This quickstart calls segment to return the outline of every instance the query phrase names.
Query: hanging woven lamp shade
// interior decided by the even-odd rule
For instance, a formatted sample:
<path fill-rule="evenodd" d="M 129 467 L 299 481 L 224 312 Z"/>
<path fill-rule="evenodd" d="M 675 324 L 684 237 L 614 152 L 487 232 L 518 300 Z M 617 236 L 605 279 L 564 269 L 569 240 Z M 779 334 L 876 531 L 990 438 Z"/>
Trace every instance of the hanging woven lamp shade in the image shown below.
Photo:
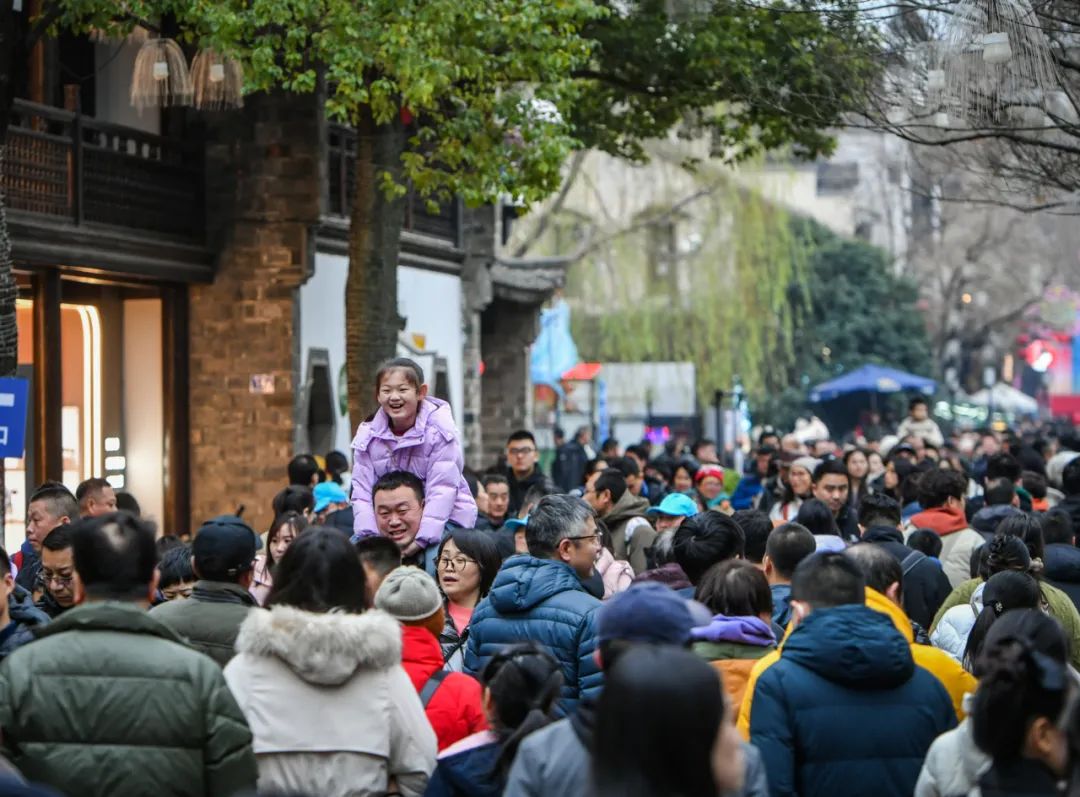
<path fill-rule="evenodd" d="M 242 67 L 236 60 L 222 56 L 211 48 L 198 51 L 192 63 L 191 72 L 194 94 L 194 104 L 198 109 L 213 110 L 242 107 L 243 103 L 242 95 L 243 79 Z"/>
<path fill-rule="evenodd" d="M 945 93 L 974 126 L 997 125 L 1016 115 L 1008 109 L 1018 106 L 1040 106 L 1049 94 L 1059 88 L 1059 78 L 1049 41 L 1029 0 L 961 0 L 950 20 L 941 65 L 946 81 Z"/>
<path fill-rule="evenodd" d="M 181 49 L 175 41 L 164 37 L 146 40 L 137 54 L 133 71 L 131 91 L 131 104 L 138 109 L 191 104 L 193 95 L 192 83 L 185 58 Z"/>

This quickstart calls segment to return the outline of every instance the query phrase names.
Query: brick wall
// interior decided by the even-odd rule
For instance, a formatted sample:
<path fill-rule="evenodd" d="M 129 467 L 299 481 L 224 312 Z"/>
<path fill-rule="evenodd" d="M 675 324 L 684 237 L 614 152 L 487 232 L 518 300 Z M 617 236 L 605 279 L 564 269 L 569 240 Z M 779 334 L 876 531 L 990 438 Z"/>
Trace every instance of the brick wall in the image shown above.
<path fill-rule="evenodd" d="M 190 388 L 192 524 L 245 505 L 244 517 L 261 532 L 271 521 L 270 499 L 286 484 L 285 465 L 293 453 L 294 399 L 294 298 L 310 264 L 310 229 L 318 220 L 320 205 L 321 134 L 317 98 L 258 95 L 250 99 L 242 112 L 223 114 L 211 124 L 207 137 L 207 189 L 211 239 L 219 253 L 215 282 L 190 288 Z M 256 374 L 272 379 L 273 393 L 252 392 L 251 381 Z"/>
<path fill-rule="evenodd" d="M 526 416 L 529 407 L 528 348 L 537 335 L 539 305 L 527 304 L 497 298 L 482 314 L 481 341 L 485 370 L 482 380 L 482 408 L 483 448 L 479 461 L 485 467 L 490 466 L 504 450 L 506 439 L 515 429 L 531 427 L 531 420 Z"/>

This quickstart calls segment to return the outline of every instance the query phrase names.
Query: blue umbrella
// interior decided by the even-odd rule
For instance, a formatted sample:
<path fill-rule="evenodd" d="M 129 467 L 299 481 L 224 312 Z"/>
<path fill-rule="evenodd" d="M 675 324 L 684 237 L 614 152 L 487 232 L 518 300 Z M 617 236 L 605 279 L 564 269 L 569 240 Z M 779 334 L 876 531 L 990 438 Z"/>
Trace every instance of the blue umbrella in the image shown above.
<path fill-rule="evenodd" d="M 815 403 L 831 400 L 843 395 L 858 392 L 885 393 L 895 393 L 903 391 L 917 391 L 931 396 L 936 389 L 936 381 L 894 369 L 876 365 L 866 365 L 827 382 L 815 386 L 810 392 L 810 400 Z"/>

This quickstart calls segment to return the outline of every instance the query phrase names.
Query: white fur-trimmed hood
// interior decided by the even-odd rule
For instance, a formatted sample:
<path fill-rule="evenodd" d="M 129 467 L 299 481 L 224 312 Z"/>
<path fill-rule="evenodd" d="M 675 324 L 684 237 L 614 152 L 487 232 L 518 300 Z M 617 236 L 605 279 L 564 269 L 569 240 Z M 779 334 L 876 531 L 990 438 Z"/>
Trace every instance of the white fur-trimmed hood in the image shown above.
<path fill-rule="evenodd" d="M 236 642 L 236 652 L 279 659 L 305 681 L 321 685 L 337 685 L 347 681 L 358 669 L 382 669 L 401 663 L 402 644 L 400 626 L 396 620 L 382 611 L 372 610 L 362 614 L 332 613 L 324 614 L 308 612 L 285 606 L 276 606 L 266 610 L 253 609 L 242 624 Z"/>

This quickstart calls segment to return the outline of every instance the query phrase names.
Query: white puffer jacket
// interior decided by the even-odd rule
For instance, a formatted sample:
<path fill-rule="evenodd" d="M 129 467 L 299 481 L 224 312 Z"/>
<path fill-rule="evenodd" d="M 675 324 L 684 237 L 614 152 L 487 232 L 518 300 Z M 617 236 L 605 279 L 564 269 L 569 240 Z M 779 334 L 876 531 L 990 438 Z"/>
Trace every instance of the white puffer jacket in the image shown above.
<path fill-rule="evenodd" d="M 914 797 L 965 797 L 977 784 L 978 778 L 990 767 L 992 760 L 976 746 L 972 738 L 969 719 L 965 719 L 955 728 L 939 736 L 930 747 L 918 779 Z M 964 710 L 970 712 L 973 695 L 967 694 L 964 698 Z"/>
<path fill-rule="evenodd" d="M 384 612 L 315 614 L 279 605 L 268 610 L 253 610 L 243 622 L 236 643 L 237 654 L 225 669 L 225 678 L 251 728 L 259 773 L 259 792 L 318 794 L 322 797 L 353 797 L 384 794 L 393 778 L 400 792 L 409 797 L 422 795 L 436 763 L 437 741 L 412 682 L 401 666 L 401 631 L 398 622 Z"/>
<path fill-rule="evenodd" d="M 982 608 L 982 598 L 985 582 L 977 586 L 968 604 L 955 606 L 947 610 L 930 636 L 933 645 L 945 651 L 958 661 L 962 661 L 968 637 Z"/>

